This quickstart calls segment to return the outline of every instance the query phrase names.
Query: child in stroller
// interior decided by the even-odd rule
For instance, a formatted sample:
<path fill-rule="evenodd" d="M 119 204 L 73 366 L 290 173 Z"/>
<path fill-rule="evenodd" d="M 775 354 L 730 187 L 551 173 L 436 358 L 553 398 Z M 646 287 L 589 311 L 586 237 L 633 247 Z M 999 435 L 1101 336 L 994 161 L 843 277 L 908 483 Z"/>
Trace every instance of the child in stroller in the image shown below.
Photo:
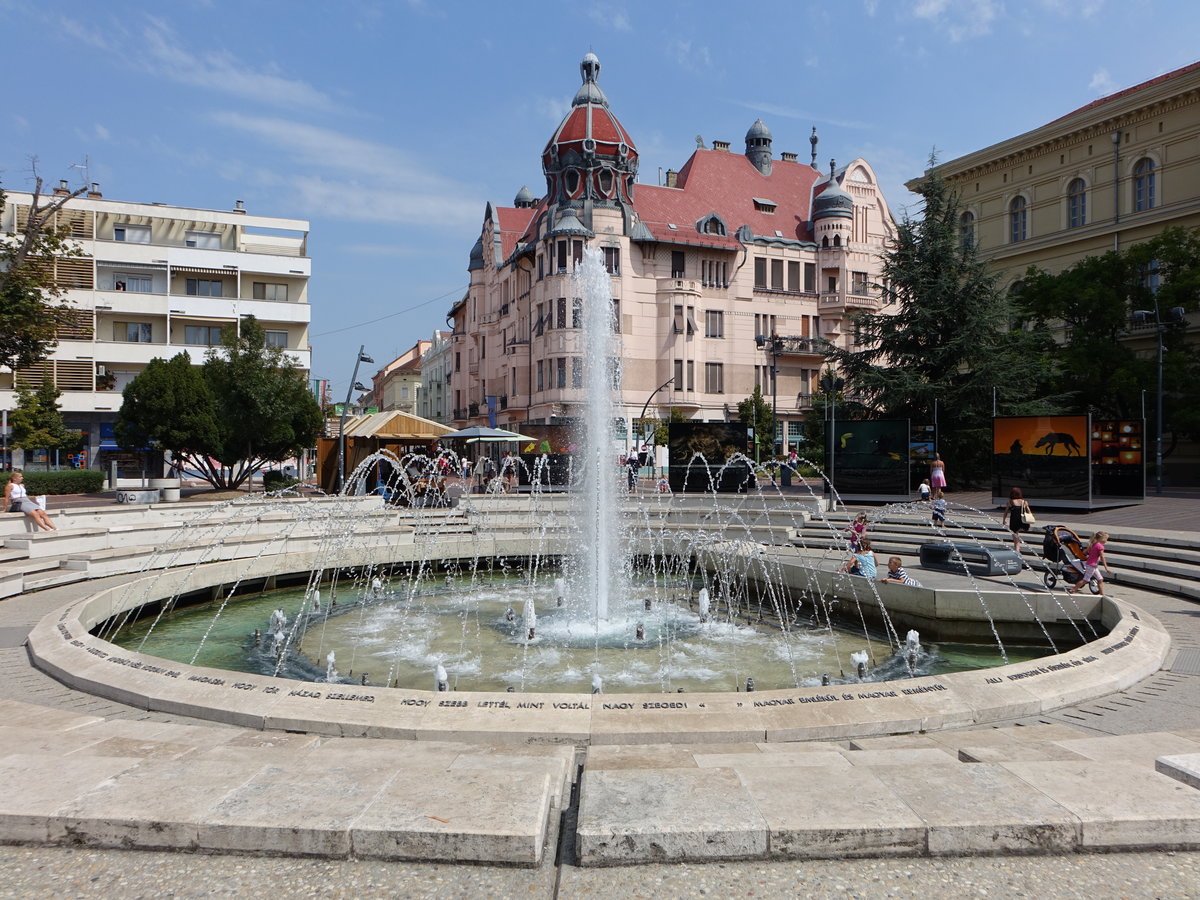
<path fill-rule="evenodd" d="M 1043 528 L 1044 536 L 1041 555 L 1049 562 L 1043 576 L 1043 582 L 1048 589 L 1053 589 L 1060 578 L 1068 585 L 1078 590 L 1084 575 L 1086 555 L 1082 540 L 1073 530 L 1066 526 L 1047 525 Z M 1091 579 L 1088 583 L 1089 590 L 1094 594 L 1100 594 L 1101 588 L 1095 579 Z"/>

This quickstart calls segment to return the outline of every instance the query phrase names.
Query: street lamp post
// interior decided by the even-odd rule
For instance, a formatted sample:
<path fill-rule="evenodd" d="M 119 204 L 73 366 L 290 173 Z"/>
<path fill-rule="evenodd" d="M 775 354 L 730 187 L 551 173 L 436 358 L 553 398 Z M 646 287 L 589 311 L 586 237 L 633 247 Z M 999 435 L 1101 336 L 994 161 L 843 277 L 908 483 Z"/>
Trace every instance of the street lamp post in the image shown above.
<path fill-rule="evenodd" d="M 656 394 L 663 390 L 674 381 L 674 375 L 656 388 L 648 397 L 643 407 L 641 414 L 638 419 L 639 423 L 644 421 L 650 404 Z"/>
<path fill-rule="evenodd" d="M 365 354 L 365 345 L 362 345 L 358 354 L 340 419 L 339 432 L 338 471 L 339 472 L 338 489 L 339 494 L 344 491 L 345 474 L 345 424 L 352 394 L 354 390 L 364 391 L 368 389 L 357 381 L 357 374 L 361 363 L 374 364 L 374 359 Z"/>
<path fill-rule="evenodd" d="M 1132 324 L 1136 327 L 1154 327 L 1156 331 L 1157 345 L 1156 359 L 1157 373 L 1156 407 L 1155 468 L 1155 492 L 1161 496 L 1163 489 L 1163 406 L 1164 388 L 1163 373 L 1164 335 L 1169 325 L 1184 321 L 1185 313 L 1184 307 L 1174 307 L 1166 311 L 1165 318 L 1160 316 L 1157 299 L 1153 310 L 1134 310 L 1131 317 Z"/>
<path fill-rule="evenodd" d="M 834 510 L 835 497 L 833 485 L 835 472 L 836 395 L 844 388 L 845 380 L 830 373 L 826 373 L 819 380 L 818 384 L 823 393 L 827 394 L 829 401 L 829 422 L 827 430 L 828 440 L 828 453 L 826 462 L 827 474 L 827 488 L 829 496 L 829 510 Z"/>
<path fill-rule="evenodd" d="M 775 456 L 775 437 L 774 430 L 778 427 L 777 412 L 777 358 L 781 351 L 784 339 L 773 333 L 771 336 L 761 335 L 756 336 L 755 341 L 759 349 L 767 350 L 771 356 L 771 365 L 770 369 L 772 394 L 772 417 L 771 454 Z"/>

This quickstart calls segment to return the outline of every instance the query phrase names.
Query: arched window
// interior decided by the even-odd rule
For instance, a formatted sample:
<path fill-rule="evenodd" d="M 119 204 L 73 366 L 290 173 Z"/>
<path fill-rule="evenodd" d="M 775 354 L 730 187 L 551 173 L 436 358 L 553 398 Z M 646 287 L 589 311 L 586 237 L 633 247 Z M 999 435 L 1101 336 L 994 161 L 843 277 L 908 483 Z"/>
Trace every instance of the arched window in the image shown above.
<path fill-rule="evenodd" d="M 1027 202 L 1023 196 L 1018 196 L 1011 201 L 1009 209 L 1010 221 L 1010 242 L 1019 242 L 1025 240 L 1028 234 L 1028 209 Z"/>
<path fill-rule="evenodd" d="M 1068 228 L 1077 228 L 1086 224 L 1086 186 L 1083 178 L 1075 178 L 1068 184 L 1067 195 L 1068 213 L 1067 220 Z"/>
<path fill-rule="evenodd" d="M 960 245 L 962 250 L 971 250 L 975 245 L 975 214 L 969 211 L 965 211 L 960 217 Z"/>
<path fill-rule="evenodd" d="M 841 241 L 841 237 L 840 233 L 835 233 L 833 240 L 833 247 L 840 247 L 842 242 Z"/>
<path fill-rule="evenodd" d="M 822 247 L 827 248 L 830 246 L 829 237 L 830 236 L 826 235 L 822 238 Z"/>
<path fill-rule="evenodd" d="M 1156 204 L 1156 189 L 1155 164 L 1153 160 L 1147 157 L 1139 160 L 1134 167 L 1134 211 L 1144 211 L 1154 208 Z"/>

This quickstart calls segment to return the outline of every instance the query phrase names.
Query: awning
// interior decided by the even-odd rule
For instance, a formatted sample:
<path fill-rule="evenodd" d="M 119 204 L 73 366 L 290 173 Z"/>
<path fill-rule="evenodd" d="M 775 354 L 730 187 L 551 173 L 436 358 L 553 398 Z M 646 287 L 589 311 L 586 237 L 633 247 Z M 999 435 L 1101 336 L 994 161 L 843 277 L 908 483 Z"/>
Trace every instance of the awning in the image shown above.
<path fill-rule="evenodd" d="M 166 270 L 167 264 L 139 263 L 121 261 L 98 259 L 96 265 L 112 267 L 123 270 L 146 270 L 158 272 Z"/>
<path fill-rule="evenodd" d="M 197 274 L 226 275 L 237 275 L 238 269 L 211 268 L 171 265 L 170 268 L 173 273 Z"/>
<path fill-rule="evenodd" d="M 391 410 L 354 417 L 346 422 L 344 433 L 347 437 L 368 437 L 387 440 L 431 441 L 439 438 L 454 430 L 440 423 L 397 410 Z"/>

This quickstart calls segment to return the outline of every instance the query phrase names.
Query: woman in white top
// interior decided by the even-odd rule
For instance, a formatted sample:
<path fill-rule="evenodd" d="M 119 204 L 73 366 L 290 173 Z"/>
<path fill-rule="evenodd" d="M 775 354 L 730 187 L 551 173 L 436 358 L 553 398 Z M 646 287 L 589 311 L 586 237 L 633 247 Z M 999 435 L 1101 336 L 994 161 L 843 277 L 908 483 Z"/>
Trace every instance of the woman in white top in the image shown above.
<path fill-rule="evenodd" d="M 46 530 L 57 530 L 45 511 L 29 497 L 23 482 L 23 473 L 18 470 L 13 472 L 4 490 L 4 509 L 10 512 L 21 512 L 32 519 L 39 529 Z"/>

